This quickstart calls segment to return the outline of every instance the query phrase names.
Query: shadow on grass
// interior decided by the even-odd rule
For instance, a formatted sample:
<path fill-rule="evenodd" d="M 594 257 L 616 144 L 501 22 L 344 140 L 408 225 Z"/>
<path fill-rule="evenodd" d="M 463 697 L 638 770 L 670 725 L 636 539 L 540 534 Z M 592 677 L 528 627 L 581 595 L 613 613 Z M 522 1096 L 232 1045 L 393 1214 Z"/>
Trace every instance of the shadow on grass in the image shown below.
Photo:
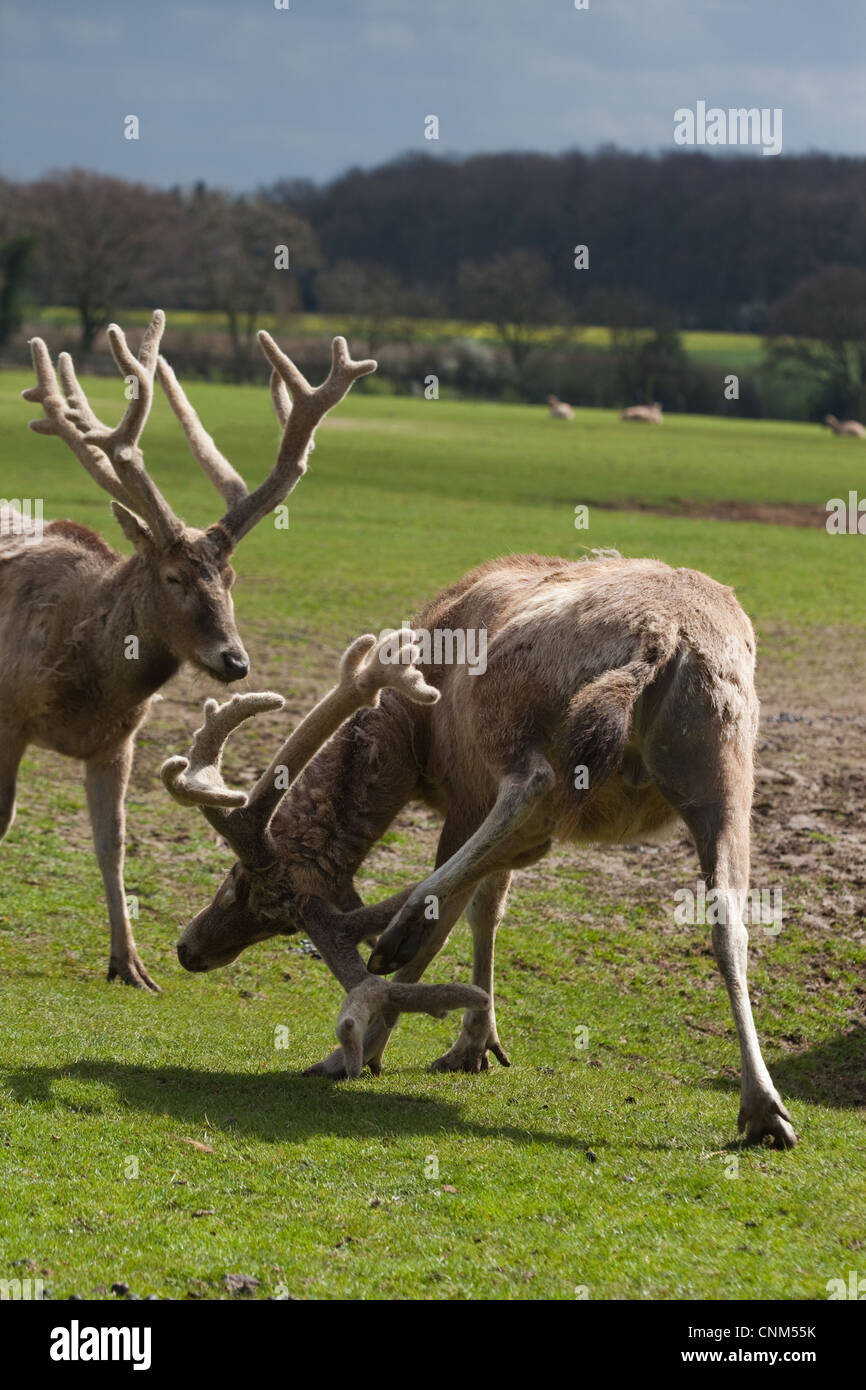
<path fill-rule="evenodd" d="M 804 1051 L 775 1058 L 766 1057 L 775 1084 L 783 1096 L 795 1097 L 812 1103 L 839 1108 L 859 1108 L 866 1105 L 866 1026 L 856 1025 L 848 1031 Z M 739 1078 L 722 1077 L 705 1083 L 716 1089 L 739 1090 Z"/>
<path fill-rule="evenodd" d="M 190 1126 L 207 1125 L 212 1132 L 295 1144 L 323 1134 L 339 1138 L 369 1138 L 377 1134 L 434 1136 L 445 1129 L 473 1138 L 492 1138 L 520 1144 L 539 1144 L 585 1152 L 590 1141 L 515 1124 L 480 1124 L 465 1120 L 460 1103 L 390 1091 L 380 1079 L 369 1085 L 339 1084 L 286 1071 L 255 1075 L 177 1067 L 149 1068 L 112 1062 L 82 1060 L 66 1067 L 4 1068 L 0 1075 L 18 1103 L 66 1109 L 74 1114 L 98 1113 L 91 1100 L 68 1099 L 55 1091 L 56 1084 L 66 1081 L 103 1084 L 112 1087 L 119 1103 L 132 1110 L 162 1116 L 168 1114 Z"/>

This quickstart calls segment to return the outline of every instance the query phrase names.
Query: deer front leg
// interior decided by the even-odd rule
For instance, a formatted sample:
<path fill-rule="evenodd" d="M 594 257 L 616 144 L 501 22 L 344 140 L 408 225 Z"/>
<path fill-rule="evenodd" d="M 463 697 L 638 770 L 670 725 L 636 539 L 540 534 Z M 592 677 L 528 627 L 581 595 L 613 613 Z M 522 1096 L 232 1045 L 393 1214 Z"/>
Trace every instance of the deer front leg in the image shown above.
<path fill-rule="evenodd" d="M 109 755 L 88 760 L 85 770 L 85 784 L 95 849 L 106 892 L 110 927 L 110 960 L 107 979 L 117 978 L 132 986 L 160 993 L 138 955 L 128 915 L 123 876 L 125 837 L 125 815 L 124 800 L 133 758 L 133 745 L 131 739 Z"/>
<path fill-rule="evenodd" d="M 466 910 L 466 915 L 472 929 L 473 945 L 473 984 L 485 991 L 489 1000 L 487 1008 L 466 1010 L 460 1034 L 450 1050 L 433 1062 L 431 1069 L 435 1071 L 463 1071 L 475 1074 L 489 1068 L 488 1053 L 492 1052 L 503 1066 L 510 1067 L 510 1060 L 503 1050 L 498 1036 L 494 1005 L 494 949 L 496 932 L 504 914 L 510 880 L 510 871 L 489 874 L 477 887 Z M 394 977 L 401 978 L 402 970 Z"/>
<path fill-rule="evenodd" d="M 413 890 L 380 939 L 370 959 L 368 968 L 374 974 L 384 974 L 412 960 L 432 928 L 425 911 L 429 898 L 437 899 L 440 915 L 451 896 L 459 891 L 471 888 L 495 866 L 496 853 L 503 842 L 520 829 L 555 785 L 555 774 L 547 760 L 537 752 L 524 770 L 509 772 L 501 781 L 494 805 L 486 818 L 460 849 Z"/>
<path fill-rule="evenodd" d="M 355 945 L 354 933 L 334 910 L 321 900 L 310 897 L 301 909 L 307 934 L 347 993 L 341 1009 L 336 1032 L 344 1058 L 342 1075 L 352 1079 L 359 1077 L 364 1065 L 366 1036 L 378 1017 L 385 1017 L 390 1029 L 401 1012 L 424 1012 L 441 1018 L 455 1008 L 486 1008 L 488 1001 L 486 995 L 476 987 L 457 984 L 424 985 L 406 982 L 388 982 L 368 972 Z"/>
<path fill-rule="evenodd" d="M 466 904 L 469 895 L 465 894 L 451 899 L 435 925 L 435 931 L 430 934 L 413 960 L 398 970 L 393 977 L 393 983 L 413 983 L 418 981 L 431 961 L 443 946 Z M 385 1009 L 374 1018 L 365 1032 L 363 1043 L 363 1065 L 368 1067 L 374 1076 L 381 1075 L 383 1053 L 400 1016 L 396 1011 Z M 343 1047 L 338 1047 L 327 1058 L 308 1069 L 305 1075 L 318 1075 L 342 1080 L 346 1075 L 346 1062 Z"/>

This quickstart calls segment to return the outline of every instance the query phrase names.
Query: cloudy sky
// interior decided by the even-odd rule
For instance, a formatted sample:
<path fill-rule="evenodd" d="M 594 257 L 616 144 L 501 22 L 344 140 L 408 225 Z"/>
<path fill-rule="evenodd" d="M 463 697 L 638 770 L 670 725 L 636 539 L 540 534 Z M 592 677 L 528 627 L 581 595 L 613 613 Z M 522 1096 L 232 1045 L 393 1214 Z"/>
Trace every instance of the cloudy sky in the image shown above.
<path fill-rule="evenodd" d="M 200 179 L 240 190 L 287 176 L 326 180 L 351 165 L 370 166 L 413 148 L 447 155 L 506 149 L 591 149 L 609 141 L 632 150 L 672 149 L 673 111 L 703 100 L 709 105 L 783 108 L 784 151 L 866 153 L 866 5 L 858 0 L 590 0 L 588 10 L 576 11 L 573 0 L 291 0 L 283 11 L 271 0 L 83 0 L 72 5 L 0 0 L 0 172 L 13 178 L 75 165 L 168 185 Z M 439 142 L 424 141 L 424 117 L 439 116 Z M 140 140 L 123 139 L 124 116 L 140 119 Z"/>

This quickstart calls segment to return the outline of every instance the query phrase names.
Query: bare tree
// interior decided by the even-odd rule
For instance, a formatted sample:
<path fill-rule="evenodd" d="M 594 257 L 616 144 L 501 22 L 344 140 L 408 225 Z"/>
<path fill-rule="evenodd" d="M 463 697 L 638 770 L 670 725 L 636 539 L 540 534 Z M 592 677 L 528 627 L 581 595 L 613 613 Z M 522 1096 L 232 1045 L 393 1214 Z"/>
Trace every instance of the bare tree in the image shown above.
<path fill-rule="evenodd" d="M 395 274 L 384 267 L 343 260 L 317 277 L 317 296 L 321 310 L 351 316 L 357 333 L 365 342 L 370 353 L 375 355 L 389 331 L 405 338 L 404 325 L 411 313 L 410 297 Z"/>
<path fill-rule="evenodd" d="M 154 300 L 157 280 L 161 278 L 163 293 L 167 291 L 165 267 L 172 265 L 172 257 L 183 237 L 183 216 L 179 201 L 169 194 L 120 179 L 77 169 L 55 174 L 27 186 L 25 195 L 30 225 L 40 235 L 36 267 L 37 290 L 43 302 L 69 304 L 76 309 L 80 324 L 79 358 L 86 361 L 96 337 L 120 307 Z"/>
<path fill-rule="evenodd" d="M 28 226 L 24 216 L 20 187 L 0 178 L 0 348 L 20 326 L 23 312 L 22 307 L 28 281 L 29 270 L 35 254 L 38 237 Z"/>
<path fill-rule="evenodd" d="M 492 321 L 518 375 L 539 338 L 538 328 L 565 323 L 570 315 L 566 300 L 552 289 L 549 266 L 541 256 L 526 250 L 517 250 L 494 257 L 489 263 L 465 262 L 461 265 L 458 279 L 461 313 L 468 317 Z"/>
<path fill-rule="evenodd" d="M 240 381 L 248 378 L 252 365 L 256 329 L 260 318 L 264 313 L 285 314 L 299 307 L 299 274 L 310 274 L 321 263 L 314 232 L 306 220 L 266 199 L 238 197 L 216 190 L 198 189 L 188 207 L 194 279 L 197 283 L 203 305 L 224 315 L 232 347 L 235 377 Z"/>
<path fill-rule="evenodd" d="M 769 359 L 775 365 L 804 365 L 819 384 L 820 396 L 814 405 L 820 411 L 863 416 L 866 412 L 866 271 L 856 266 L 832 266 L 804 279 L 773 308 L 767 343 Z"/>

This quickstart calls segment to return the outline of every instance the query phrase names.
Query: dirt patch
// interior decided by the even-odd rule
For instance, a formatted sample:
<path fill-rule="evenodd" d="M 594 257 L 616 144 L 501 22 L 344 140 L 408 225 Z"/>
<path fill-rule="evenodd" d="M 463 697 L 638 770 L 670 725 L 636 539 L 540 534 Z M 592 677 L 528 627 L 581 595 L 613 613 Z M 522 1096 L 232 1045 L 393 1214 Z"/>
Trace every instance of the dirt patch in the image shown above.
<path fill-rule="evenodd" d="M 680 518 L 746 522 L 824 529 L 827 521 L 826 507 L 816 504 L 782 503 L 757 503 L 733 499 L 705 500 L 672 498 L 657 504 L 629 500 L 618 502 L 588 502 L 588 506 L 603 511 L 629 511 Z"/>

